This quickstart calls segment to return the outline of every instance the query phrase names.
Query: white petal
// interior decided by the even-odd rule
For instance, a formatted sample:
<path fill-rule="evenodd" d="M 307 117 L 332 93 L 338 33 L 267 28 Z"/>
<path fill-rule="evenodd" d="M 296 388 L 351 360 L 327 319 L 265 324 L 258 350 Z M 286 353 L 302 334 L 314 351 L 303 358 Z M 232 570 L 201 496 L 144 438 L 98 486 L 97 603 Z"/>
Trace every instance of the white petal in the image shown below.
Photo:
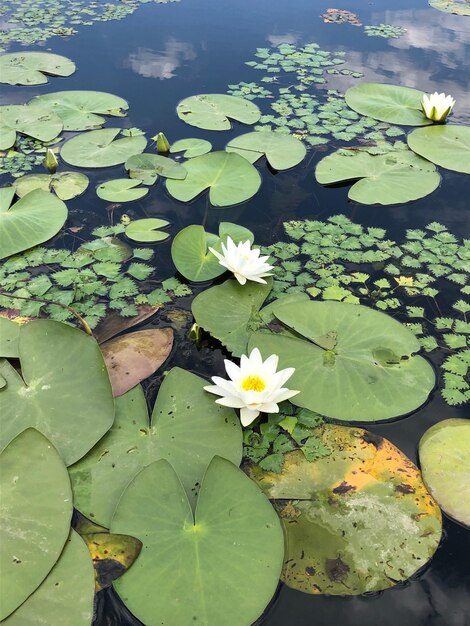
<path fill-rule="evenodd" d="M 240 398 L 232 396 L 228 397 L 229 396 L 225 397 L 222 397 L 215 400 L 216 403 L 225 406 L 233 408 L 238 408 L 242 409 L 245 406 L 243 402 Z"/>
<path fill-rule="evenodd" d="M 258 416 L 260 412 L 258 410 L 254 410 L 247 408 L 241 408 L 240 413 L 240 418 L 241 422 L 244 427 L 249 426 Z"/>
<path fill-rule="evenodd" d="M 235 381 L 239 379 L 240 375 L 240 367 L 239 367 L 233 362 L 225 358 L 224 363 L 225 369 L 228 375 L 232 381 Z"/>

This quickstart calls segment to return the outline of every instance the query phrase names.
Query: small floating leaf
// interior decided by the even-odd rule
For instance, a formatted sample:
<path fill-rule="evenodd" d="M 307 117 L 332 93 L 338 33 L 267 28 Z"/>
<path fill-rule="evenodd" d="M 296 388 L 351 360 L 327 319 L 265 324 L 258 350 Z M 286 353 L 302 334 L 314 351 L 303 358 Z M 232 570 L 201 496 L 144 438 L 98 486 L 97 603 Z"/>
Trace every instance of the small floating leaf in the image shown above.
<path fill-rule="evenodd" d="M 290 135 L 285 135 L 269 131 L 260 131 L 245 134 L 234 139 L 229 142 L 226 147 L 227 152 L 235 152 L 246 159 L 251 163 L 256 162 L 261 156 L 265 155 L 268 162 L 274 170 L 286 170 L 299 164 L 305 157 L 306 153 L 306 149 L 303 143 L 298 139 Z"/>
<path fill-rule="evenodd" d="M 227 130 L 231 128 L 231 121 L 232 119 L 245 124 L 254 124 L 259 120 L 261 113 L 257 106 L 251 102 L 242 98 L 223 94 L 201 94 L 186 98 L 179 103 L 177 107 L 177 114 L 179 118 L 190 125 L 209 130 Z"/>
<path fill-rule="evenodd" d="M 47 75 L 60 76 L 64 77 L 73 74 L 76 68 L 74 63 L 67 58 L 56 54 L 37 52 L 16 52 L 0 56 L 0 82 L 13 85 L 36 85 L 48 83 Z"/>
<path fill-rule="evenodd" d="M 417 129 L 408 135 L 407 139 L 409 147 L 415 152 L 430 161 L 447 169 L 459 172 L 470 174 L 470 126 L 452 125 L 437 125 L 421 129 Z"/>
<path fill-rule="evenodd" d="M 102 199 L 109 202 L 125 202 L 134 201 L 145 197 L 148 193 L 148 188 L 140 187 L 141 181 L 124 178 L 125 179 L 115 179 L 107 181 L 99 185 L 96 189 L 97 196 Z"/>
<path fill-rule="evenodd" d="M 16 179 L 14 183 L 17 195 L 21 198 L 31 191 L 37 189 L 41 189 L 48 192 L 53 191 L 60 199 L 64 201 L 72 199 L 82 194 L 87 188 L 89 184 L 89 180 L 87 176 L 79 172 L 66 171 L 50 175 L 46 174 L 34 174 L 26 175 Z"/>
<path fill-rule="evenodd" d="M 125 232 L 126 236 L 133 241 L 144 242 L 149 242 L 151 243 L 165 240 L 170 236 L 169 233 L 163 232 L 160 229 L 167 227 L 170 223 L 168 221 L 156 218 L 143 218 L 145 219 L 134 220 L 126 227 Z"/>
<path fill-rule="evenodd" d="M 125 163 L 125 167 L 129 172 L 130 178 L 140 179 L 145 185 L 151 185 L 155 183 L 159 176 L 175 179 L 184 179 L 186 176 L 186 169 L 180 164 L 167 157 L 160 155 L 144 153 L 130 157 Z"/>
<path fill-rule="evenodd" d="M 208 153 L 212 148 L 212 144 L 207 140 L 192 138 L 187 138 L 174 142 L 170 148 L 170 153 L 174 153 L 183 152 L 183 157 L 188 159 Z"/>
<path fill-rule="evenodd" d="M 76 136 L 65 142 L 60 153 L 63 160 L 71 165 L 88 168 L 107 167 L 124 163 L 130 156 L 141 153 L 145 149 L 147 142 L 144 136 L 129 136 L 116 139 L 122 129 L 117 128 L 108 128 L 106 129 L 90 131 Z"/>

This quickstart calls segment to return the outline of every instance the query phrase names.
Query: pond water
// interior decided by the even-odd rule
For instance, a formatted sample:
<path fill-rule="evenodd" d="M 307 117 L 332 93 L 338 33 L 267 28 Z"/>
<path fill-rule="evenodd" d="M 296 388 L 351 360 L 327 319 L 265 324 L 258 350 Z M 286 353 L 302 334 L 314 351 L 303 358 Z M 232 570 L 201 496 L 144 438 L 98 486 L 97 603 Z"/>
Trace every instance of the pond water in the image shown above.
<path fill-rule="evenodd" d="M 356 13 L 362 25 L 390 24 L 407 30 L 398 38 L 368 37 L 362 26 L 345 23 L 327 23 L 320 17 L 330 6 L 315 0 L 236 0 L 182 0 L 178 3 L 144 4 L 121 21 L 97 22 L 90 26 L 76 25 L 77 34 L 69 38 L 54 37 L 43 43 L 24 47 L 12 42 L 7 52 L 23 49 L 54 52 L 74 60 L 78 70 L 67 79 L 51 79 L 48 84 L 36 87 L 2 87 L 1 104 L 24 103 L 35 95 L 66 89 L 100 90 L 118 95 L 129 101 L 129 115 L 112 124 L 142 129 L 149 138 L 162 130 L 171 142 L 190 136 L 209 139 L 215 149 L 222 149 L 229 140 L 245 130 L 237 122 L 230 131 L 219 133 L 189 127 L 174 114 L 177 103 L 184 98 L 197 93 L 226 93 L 230 84 L 258 82 L 263 74 L 244 63 L 253 60 L 257 48 L 271 48 L 284 42 L 299 47 L 315 42 L 325 51 L 345 53 L 345 67 L 364 75 L 360 79 L 338 74 L 327 75 L 327 84 L 312 84 L 306 93 L 325 95 L 328 88 L 343 91 L 360 81 L 381 82 L 452 94 L 457 102 L 451 122 L 470 125 L 470 18 L 436 10 L 424 0 L 367 1 L 353 0 L 335 7 Z M 346 144 L 334 138 L 329 143 L 310 146 L 306 158 L 297 168 L 275 173 L 263 161 L 258 166 L 264 181 L 260 191 L 250 201 L 224 209 L 211 208 L 205 195 L 186 205 L 169 197 L 161 180 L 144 199 L 123 205 L 106 203 L 96 197 L 94 187 L 105 180 L 124 175 L 122 166 L 85 171 L 92 181 L 87 193 L 69 202 L 68 228 L 55 238 L 53 246 L 74 248 L 89 237 L 92 228 L 118 222 L 123 214 L 136 218 L 157 217 L 169 220 L 171 236 L 190 224 L 203 224 L 207 230 L 216 233 L 220 220 L 238 223 L 253 231 L 256 243 L 265 246 L 288 240 L 282 224 L 289 220 L 324 220 L 341 213 L 360 225 L 387 229 L 387 237 L 402 243 L 407 229 L 421 229 L 431 222 L 440 222 L 459 238 L 470 238 L 469 176 L 440 168 L 442 180 L 439 188 L 428 196 L 408 204 L 387 206 L 360 205 L 348 200 L 348 186 L 324 187 L 314 181 L 315 164 L 328 153 Z M 395 626 L 466 626 L 470 624 L 470 535 L 467 529 L 445 516 L 442 543 L 428 565 L 410 580 L 378 594 L 353 597 L 308 596 L 282 585 L 258 624 L 266 626 L 296 626 L 342 624 L 346 626 Z M 367 425 L 368 429 L 389 439 L 416 464 L 419 439 L 431 425 L 449 417 L 469 417 L 468 405 L 449 406 L 436 389 L 425 406 L 411 415 L 388 423 Z M 222 359 L 228 355 L 218 343 L 205 338 L 198 346 L 186 338 L 192 319 L 189 315 L 182 319 L 175 347 L 165 367 L 180 366 L 207 377 L 223 371 Z M 129 626 L 140 623 L 129 614 L 113 591 L 99 593 L 95 626 Z M 174 274 L 169 241 L 155 245 L 156 281 Z M 439 293 L 442 315 L 448 314 L 448 304 L 458 298 L 457 290 L 449 284 Z M 149 404 L 153 405 L 161 377 L 161 372 L 144 382 Z M 168 307 L 168 311 L 190 310 L 191 297 L 183 297 Z M 446 353 L 437 350 L 429 355 L 437 370 Z M 149 323 L 149 327 L 167 326 L 169 318 L 163 315 Z M 254 100 L 265 114 L 269 114 L 269 99 Z M 389 313 L 404 321 L 399 310 Z M 3 174 L 2 185 L 11 180 Z M 203 287 L 193 285 L 194 294 Z M 425 314 L 433 315 L 432 304 Z"/>

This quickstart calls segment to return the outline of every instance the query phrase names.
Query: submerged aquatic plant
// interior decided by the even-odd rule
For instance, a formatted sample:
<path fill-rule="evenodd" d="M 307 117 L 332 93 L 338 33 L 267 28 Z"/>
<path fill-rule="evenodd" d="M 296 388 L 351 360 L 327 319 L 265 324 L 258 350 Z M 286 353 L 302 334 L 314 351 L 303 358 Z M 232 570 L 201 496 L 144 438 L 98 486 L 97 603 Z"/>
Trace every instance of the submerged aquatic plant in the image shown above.
<path fill-rule="evenodd" d="M 429 95 L 425 94 L 422 100 L 422 108 L 426 117 L 431 120 L 437 122 L 444 122 L 452 110 L 455 104 L 455 101 L 453 97 L 444 93 L 438 93 L 437 91 Z"/>
<path fill-rule="evenodd" d="M 267 284 L 263 277 L 271 276 L 270 270 L 274 267 L 266 263 L 270 256 L 260 256 L 260 249 L 251 249 L 251 242 L 247 240 L 236 245 L 230 236 L 228 235 L 226 245 L 221 242 L 222 255 L 213 248 L 209 247 L 210 252 L 219 259 L 219 264 L 226 268 L 233 273 L 238 282 L 243 285 L 249 280 L 260 283 Z"/>
<path fill-rule="evenodd" d="M 261 412 L 272 413 L 280 412 L 278 403 L 297 395 L 299 391 L 282 387 L 294 372 L 294 368 L 287 368 L 276 372 L 279 359 L 277 355 L 272 354 L 264 362 L 259 350 L 255 347 L 248 356 L 242 354 L 240 366 L 228 360 L 223 361 L 230 381 L 214 375 L 212 379 L 215 385 L 203 387 L 207 391 L 222 397 L 215 402 L 222 405 L 240 409 L 241 422 L 243 426 L 248 426 L 256 419 Z"/>

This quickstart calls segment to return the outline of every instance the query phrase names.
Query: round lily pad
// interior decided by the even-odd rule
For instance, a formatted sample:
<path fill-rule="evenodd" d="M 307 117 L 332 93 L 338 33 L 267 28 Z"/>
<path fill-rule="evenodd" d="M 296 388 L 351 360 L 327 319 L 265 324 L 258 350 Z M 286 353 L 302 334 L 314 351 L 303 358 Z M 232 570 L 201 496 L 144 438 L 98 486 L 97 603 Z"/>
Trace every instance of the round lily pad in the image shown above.
<path fill-rule="evenodd" d="M 276 170 L 285 170 L 293 167 L 299 164 L 305 157 L 306 153 L 306 149 L 303 143 L 298 139 L 290 135 L 277 133 L 270 131 L 259 131 L 245 134 L 234 139 L 229 142 L 226 147 L 227 152 L 235 152 L 246 159 L 251 163 L 256 162 L 261 156 L 265 155 L 270 166 Z"/>
<path fill-rule="evenodd" d="M 432 121 L 425 116 L 421 108 L 421 103 L 424 92 L 412 88 L 380 83 L 362 83 L 348 89 L 345 94 L 346 102 L 354 111 L 381 121 L 399 125 L 422 126 L 432 124 Z"/>
<path fill-rule="evenodd" d="M 234 96 L 222 94 L 201 94 L 186 98 L 179 103 L 177 107 L 177 114 L 179 118 L 190 125 L 209 130 L 227 130 L 231 128 L 231 119 L 246 124 L 254 124 L 259 120 L 261 113 L 257 106 L 248 100 Z"/>
<path fill-rule="evenodd" d="M 324 158 L 318 163 L 315 172 L 316 180 L 321 184 L 329 184 L 352 181 L 353 184 L 347 196 L 352 200 L 364 204 L 379 204 L 383 205 L 400 204 L 421 198 L 431 193 L 439 186 L 440 177 L 432 163 L 420 157 L 408 150 L 404 150 L 380 155 L 372 155 L 366 152 L 356 151 L 349 154 L 339 151 Z"/>
<path fill-rule="evenodd" d="M 136 179 L 140 179 L 145 185 L 153 185 L 157 180 L 159 175 L 167 178 L 182 179 L 186 178 L 186 169 L 180 164 L 167 157 L 160 155 L 147 153 L 132 156 L 125 162 L 125 167 L 129 172 L 129 177 Z"/>
<path fill-rule="evenodd" d="M 440 510 L 424 486 L 419 471 L 405 455 L 386 439 L 362 429 L 325 424 L 318 429 L 318 437 L 331 454 L 308 462 L 301 450 L 285 453 L 281 474 L 267 472 L 252 464 L 245 470 L 271 500 L 279 514 L 286 538 L 286 552 L 282 579 L 288 586 L 306 593 L 334 595 L 355 595 L 383 590 L 407 579 L 428 562 L 439 545 L 442 527 Z"/>
<path fill-rule="evenodd" d="M 37 52 L 16 52 L 14 53 L 4 54 L 0 56 L 0 82 L 13 85 L 36 85 L 48 83 L 47 75 L 60 76 L 64 77 L 69 76 L 75 72 L 75 64 L 69 59 L 63 56 L 49 53 Z"/>
<path fill-rule="evenodd" d="M 419 455 L 423 478 L 429 490 L 445 513 L 460 522 L 470 527 L 470 421 L 466 419 L 458 419 L 454 418 L 441 421 L 427 430 L 421 439 L 419 446 Z"/>
<path fill-rule="evenodd" d="M 88 168 L 107 167 L 124 163 L 132 155 L 141 153 L 145 149 L 147 142 L 144 136 L 126 136 L 116 139 L 122 129 L 118 128 L 109 128 L 105 129 L 90 131 L 76 136 L 67 141 L 63 146 L 60 153 L 63 160 L 71 165 Z"/>
<path fill-rule="evenodd" d="M 168 221 L 156 218 L 146 218 L 132 221 L 125 229 L 125 233 L 128 238 L 134 241 L 152 243 L 165 240 L 169 238 L 169 233 L 159 230 L 166 227 L 170 224 Z"/>
<path fill-rule="evenodd" d="M 279 521 L 271 505 L 255 484 L 229 461 L 215 456 L 205 473 L 194 515 L 178 476 L 167 460 L 156 461 L 145 468 L 129 485 L 120 500 L 111 524 L 111 532 L 130 534 L 142 540 L 143 546 L 140 556 L 128 572 L 114 583 L 114 587 L 130 611 L 147 626 L 166 624 L 189 626 L 196 624 L 213 624 L 219 626 L 245 626 L 256 621 L 272 597 L 277 587 L 283 559 L 284 541 Z"/>
<path fill-rule="evenodd" d="M 94 597 L 95 591 L 95 579 L 93 565 L 90 554 L 83 540 L 75 531 L 71 530 L 69 538 L 59 559 L 43 582 L 29 598 L 11 615 L 3 622 L 1 626 L 37 626 L 41 624 L 55 625 L 62 624 L 69 626 L 90 626 L 93 620 Z"/>
<path fill-rule="evenodd" d="M 100 184 L 96 189 L 97 196 L 102 199 L 109 202 L 125 202 L 134 201 L 142 198 L 148 194 L 149 189 L 144 187 L 139 187 L 142 181 L 125 178 L 123 179 L 114 179 Z"/>
<path fill-rule="evenodd" d="M 205 231 L 203 226 L 197 225 L 191 225 L 181 230 L 173 239 L 171 251 L 172 259 L 178 271 L 187 279 L 196 282 L 211 280 L 227 271 L 225 267 L 221 266 L 215 255 L 208 250 L 209 246 L 221 252 L 221 244 L 230 236 L 235 243 L 246 241 L 253 243 L 254 237 L 251 231 L 241 226 L 227 222 L 222 222 L 219 226 L 219 235 L 214 235 Z"/>
<path fill-rule="evenodd" d="M 22 431 L 0 454 L 0 471 L 2 478 L 0 505 L 0 620 L 6 618 L 34 592 L 47 575 L 58 559 L 69 534 L 72 511 L 72 495 L 66 468 L 57 451 L 43 435 L 33 428 Z M 1 396 L 8 391 L 2 390 Z"/>
<path fill-rule="evenodd" d="M 57 114 L 63 120 L 64 130 L 73 131 L 89 130 L 101 127 L 107 120 L 101 115 L 116 116 L 122 117 L 128 109 L 128 103 L 120 97 L 105 92 L 76 90 L 78 91 L 62 91 L 40 95 L 29 102 L 33 106 L 38 105 Z"/>
<path fill-rule="evenodd" d="M 71 464 L 83 456 L 111 427 L 114 417 L 114 404 L 111 387 L 101 352 L 94 338 L 67 324 L 49 320 L 31 321 L 20 328 L 19 353 L 22 375 L 6 360 L 0 362 L 0 374 L 8 383 L 0 394 L 0 448 L 7 444 L 25 428 L 34 427 L 47 436 L 60 453 L 66 464 Z M 93 398 L 93 410 L 90 410 L 90 398 Z"/>
<path fill-rule="evenodd" d="M 108 526 L 117 503 L 126 486 L 139 471 L 153 461 L 164 458 L 170 461 L 180 478 L 191 502 L 194 502 L 206 467 L 216 453 L 238 464 L 241 459 L 242 437 L 240 423 L 233 409 L 219 405 L 203 390 L 208 381 L 179 368 L 174 368 L 164 377 L 150 420 L 143 391 L 139 385 L 116 399 L 116 418 L 111 430 L 87 456 L 69 469 L 73 488 L 75 505 L 83 514 L 97 522 Z"/>
<path fill-rule="evenodd" d="M 397 320 L 385 314 L 361 305 L 330 301 L 326 302 L 304 301 L 285 303 L 271 305 L 275 317 L 293 333 L 256 332 L 250 338 L 248 351 L 257 346 L 265 358 L 273 353 L 279 355 L 281 368 L 294 367 L 295 371 L 289 381 L 289 387 L 301 391 L 290 400 L 295 405 L 307 408 L 328 417 L 348 421 L 372 421 L 387 420 L 414 411 L 426 401 L 435 384 L 434 370 L 424 358 L 415 355 L 421 348 L 414 334 Z"/>
<path fill-rule="evenodd" d="M 219 151 L 196 157 L 185 163 L 187 174 L 185 180 L 167 180 L 166 184 L 168 192 L 177 200 L 184 202 L 190 201 L 209 188 L 209 199 L 212 205 L 222 207 L 240 203 L 249 199 L 257 192 L 261 184 L 261 178 L 259 172 L 245 159 L 237 154 Z"/>
<path fill-rule="evenodd" d="M 468 0 L 428 0 L 430 6 L 437 9 L 441 11 L 459 15 L 470 16 L 470 5 Z"/>
<path fill-rule="evenodd" d="M 417 129 L 408 135 L 407 139 L 409 147 L 415 152 L 430 161 L 447 169 L 459 172 L 470 174 L 470 126 L 450 125 L 437 125 L 427 128 Z"/>
<path fill-rule="evenodd" d="M 44 142 L 50 141 L 56 138 L 62 130 L 63 126 L 62 120 L 53 112 L 42 108 L 35 108 L 28 105 L 10 105 L 0 107 L 0 150 L 5 150 L 14 145 L 16 138 L 16 133 L 18 132 Z"/>
<path fill-rule="evenodd" d="M 72 199 L 82 194 L 87 188 L 89 184 L 89 180 L 87 176 L 79 172 L 66 171 L 68 172 L 60 172 L 52 175 L 44 174 L 31 174 L 15 179 L 14 184 L 16 190 L 16 194 L 21 198 L 31 191 L 37 189 L 41 189 L 48 192 L 52 191 L 63 201 Z"/>
<path fill-rule="evenodd" d="M 25 250 L 46 241 L 58 233 L 66 221 L 68 213 L 67 208 L 63 201 L 48 192 L 38 189 L 28 193 L 14 204 L 11 204 L 16 191 L 14 187 L 0 188 L 0 259 L 4 258 Z"/>
<path fill-rule="evenodd" d="M 212 144 L 206 140 L 194 138 L 187 138 L 174 142 L 170 148 L 170 153 L 174 153 L 183 152 L 183 157 L 188 159 L 208 153 L 212 148 Z"/>

